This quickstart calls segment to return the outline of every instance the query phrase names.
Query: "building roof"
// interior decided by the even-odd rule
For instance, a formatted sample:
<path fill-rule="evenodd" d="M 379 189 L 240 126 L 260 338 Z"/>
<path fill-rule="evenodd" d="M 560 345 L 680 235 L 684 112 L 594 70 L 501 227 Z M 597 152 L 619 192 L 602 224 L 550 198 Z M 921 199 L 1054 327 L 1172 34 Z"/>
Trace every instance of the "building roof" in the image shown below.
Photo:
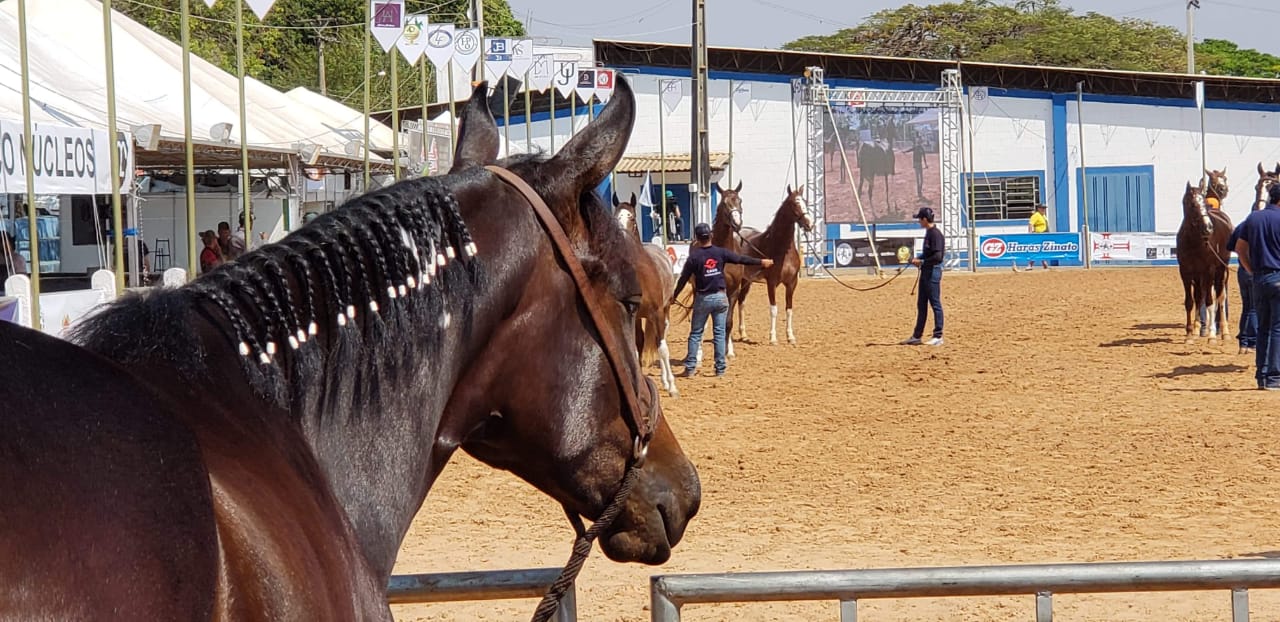
<path fill-rule="evenodd" d="M 1194 99 L 1195 81 L 1204 80 L 1207 100 L 1273 104 L 1280 104 L 1280 79 L 1270 79 L 1161 73 L 965 62 L 960 66 L 964 84 L 997 88 L 1058 93 L 1074 93 L 1080 82 L 1085 93 L 1096 95 Z M 826 80 L 837 79 L 939 85 L 942 70 L 957 68 L 955 61 L 755 49 L 715 47 L 708 49 L 707 56 L 710 71 L 802 76 L 805 69 L 812 66 L 823 67 Z M 691 63 L 690 45 L 594 40 L 596 57 L 602 65 L 616 67 L 654 67 L 689 71 Z"/>
<path fill-rule="evenodd" d="M 642 153 L 624 156 L 615 169 L 615 173 L 657 173 L 663 170 L 663 156 L 659 153 Z M 691 170 L 689 153 L 666 153 L 665 158 L 665 171 L 671 173 L 687 172 Z M 711 170 L 723 170 L 730 160 L 730 154 L 723 152 L 710 152 L 709 157 Z"/>

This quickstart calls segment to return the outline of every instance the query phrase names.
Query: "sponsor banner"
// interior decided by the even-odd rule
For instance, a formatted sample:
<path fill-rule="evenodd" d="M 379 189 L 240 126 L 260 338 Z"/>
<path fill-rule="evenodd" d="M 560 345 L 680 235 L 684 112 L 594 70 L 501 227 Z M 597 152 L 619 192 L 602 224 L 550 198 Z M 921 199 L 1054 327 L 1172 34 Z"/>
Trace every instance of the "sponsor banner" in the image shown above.
<path fill-rule="evenodd" d="M 1176 260 L 1176 234 L 1154 233 L 1090 233 L 1091 259 L 1096 262 L 1116 261 L 1137 262 Z"/>
<path fill-rule="evenodd" d="M 1007 266 L 1011 264 L 1046 261 L 1055 261 L 1067 265 L 1078 265 L 1081 261 L 1080 236 L 1076 233 L 1025 233 L 1021 234 L 982 235 L 979 240 L 979 266 Z"/>
<path fill-rule="evenodd" d="M 834 258 L 836 267 L 874 267 L 876 263 L 868 239 L 864 238 L 843 239 L 836 241 Z M 879 257 L 879 262 L 882 267 L 908 264 L 914 255 L 915 237 L 875 239 L 876 253 Z"/>
<path fill-rule="evenodd" d="M 84 128 L 73 128 L 41 123 L 34 125 L 35 191 L 39 194 L 111 194 L 110 161 L 111 142 L 106 131 Z M 26 147 L 22 121 L 0 120 L 0 194 L 21 194 L 26 192 Z M 132 184 L 134 171 L 132 137 L 127 133 L 119 132 L 115 147 L 119 151 L 121 190 L 126 193 Z"/>
<path fill-rule="evenodd" d="M 49 335 L 66 339 L 69 330 L 85 318 L 103 302 L 103 292 L 91 289 L 45 294 L 40 295 L 40 313 L 42 320 L 42 331 Z"/>
<path fill-rule="evenodd" d="M 688 257 L 689 251 L 689 244 L 673 245 L 666 245 L 666 253 L 672 264 L 673 274 L 679 275 L 683 270 L 684 264 Z"/>
<path fill-rule="evenodd" d="M 18 322 L 19 299 L 15 298 L 8 298 L 0 297 L 0 321 L 14 323 Z"/>

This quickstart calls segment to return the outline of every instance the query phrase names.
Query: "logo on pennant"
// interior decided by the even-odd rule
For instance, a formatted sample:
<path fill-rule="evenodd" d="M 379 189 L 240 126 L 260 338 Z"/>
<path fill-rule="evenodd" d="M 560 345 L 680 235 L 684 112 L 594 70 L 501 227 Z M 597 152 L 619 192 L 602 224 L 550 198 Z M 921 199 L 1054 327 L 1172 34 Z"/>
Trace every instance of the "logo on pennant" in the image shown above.
<path fill-rule="evenodd" d="M 543 54 L 534 57 L 530 72 L 529 89 L 539 92 L 544 91 L 550 87 L 555 76 L 554 56 L 549 54 Z"/>
<path fill-rule="evenodd" d="M 668 112 L 674 112 L 683 98 L 683 83 L 679 80 L 666 80 L 660 81 L 661 101 Z"/>
<path fill-rule="evenodd" d="M 739 111 L 743 111 L 749 106 L 751 99 L 751 87 L 750 83 L 744 82 L 735 83 L 732 95 L 733 102 Z"/>
<path fill-rule="evenodd" d="M 532 41 L 528 39 L 517 39 L 512 41 L 512 53 L 511 64 L 509 70 L 510 75 L 518 77 L 522 77 L 531 70 L 535 54 L 534 45 Z"/>
<path fill-rule="evenodd" d="M 596 69 L 595 86 L 595 93 L 601 102 L 608 102 L 614 90 L 615 71 L 610 69 Z"/>
<path fill-rule="evenodd" d="M 555 70 L 554 85 L 563 98 L 569 98 L 574 91 L 576 85 L 577 71 L 577 63 L 572 61 L 554 61 Z"/>
<path fill-rule="evenodd" d="M 384 52 L 388 52 L 400 37 L 404 29 L 405 23 L 404 0 L 373 0 L 371 7 L 371 11 L 373 22 L 371 26 L 372 35 L 378 41 Z"/>
<path fill-rule="evenodd" d="M 396 45 L 410 65 L 415 65 L 423 55 L 428 45 L 427 29 L 428 25 L 428 19 L 426 15 L 413 15 L 407 19 L 401 35 Z"/>
<path fill-rule="evenodd" d="M 495 79 L 499 79 L 506 75 L 512 63 L 512 40 L 504 38 L 492 38 L 487 40 L 487 48 L 485 56 L 485 63 L 486 71 L 491 74 Z"/>
<path fill-rule="evenodd" d="M 427 42 L 426 56 L 438 70 L 444 70 L 448 63 L 452 60 L 454 52 L 454 28 L 453 24 L 439 25 L 431 24 L 426 38 Z"/>
<path fill-rule="evenodd" d="M 456 32 L 454 39 L 454 45 L 453 62 L 464 72 L 470 72 L 475 66 L 479 59 L 480 53 L 480 35 L 478 29 L 465 29 Z"/>
<path fill-rule="evenodd" d="M 596 69 L 579 69 L 577 81 L 575 90 L 582 101 L 590 101 L 595 94 L 596 88 Z"/>

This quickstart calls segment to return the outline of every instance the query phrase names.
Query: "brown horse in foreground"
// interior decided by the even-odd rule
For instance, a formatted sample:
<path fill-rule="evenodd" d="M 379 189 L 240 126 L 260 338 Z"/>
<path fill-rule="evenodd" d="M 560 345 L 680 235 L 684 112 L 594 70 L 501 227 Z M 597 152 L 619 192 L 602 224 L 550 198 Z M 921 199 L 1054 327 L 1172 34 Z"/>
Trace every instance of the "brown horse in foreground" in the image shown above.
<path fill-rule="evenodd" d="M 601 548 L 613 561 L 665 563 L 700 504 L 699 478 L 662 416 L 656 393 L 629 345 L 641 291 L 622 234 L 593 190 L 622 157 L 635 119 L 634 93 L 620 76 L 613 97 L 597 118 L 550 159 L 527 156 L 495 163 L 500 140 L 481 82 L 464 112 L 454 166 L 447 176 L 410 179 L 358 197 L 285 237 L 179 287 L 127 294 L 81 325 L 72 343 L 0 321 L 0 502 L 0 618 L 18 620 L 154 620 L 391 621 L 385 590 L 402 540 L 439 473 L 459 448 L 495 468 L 508 470 L 549 495 L 575 522 L 620 508 L 615 520 L 602 523 Z"/>
<path fill-rule="evenodd" d="M 805 208 L 803 185 L 794 190 L 788 185 L 787 196 L 776 212 L 771 224 L 762 232 L 743 230 L 743 252 L 749 256 L 772 259 L 775 263 L 769 268 L 751 268 L 745 271 L 746 277 L 737 291 L 737 299 L 730 298 L 730 314 L 736 304 L 740 309 L 744 303 L 753 282 L 763 282 L 767 285 L 770 307 L 770 344 L 777 344 L 776 326 L 778 311 L 775 291 L 780 284 L 786 288 L 786 326 L 788 343 L 796 344 L 793 319 L 794 292 L 797 287 L 802 263 L 796 244 L 796 225 L 800 226 L 806 232 L 812 232 L 812 225 Z"/>
<path fill-rule="evenodd" d="M 1194 325 L 1202 314 L 1204 319 L 1200 327 L 1200 337 L 1208 336 L 1210 343 L 1216 342 L 1224 325 L 1224 304 L 1231 248 L 1227 248 L 1227 242 L 1234 228 L 1230 218 L 1222 209 L 1209 209 L 1205 202 L 1205 188 L 1192 186 L 1188 181 L 1184 194 L 1183 203 L 1184 216 L 1176 240 L 1178 266 L 1184 289 L 1184 304 L 1186 312 L 1186 343 L 1194 343 Z"/>
<path fill-rule="evenodd" d="M 670 260 L 664 248 L 658 245 L 642 243 L 636 212 L 636 197 L 633 193 L 629 202 L 620 202 L 614 196 L 615 215 L 628 240 L 628 246 L 635 257 L 633 261 L 641 290 L 641 302 L 636 314 L 636 342 L 642 366 L 650 366 L 655 358 L 660 365 L 662 386 L 672 398 L 678 398 L 679 394 L 671 364 L 670 352 L 666 336 L 669 326 L 669 301 L 676 282 Z"/>

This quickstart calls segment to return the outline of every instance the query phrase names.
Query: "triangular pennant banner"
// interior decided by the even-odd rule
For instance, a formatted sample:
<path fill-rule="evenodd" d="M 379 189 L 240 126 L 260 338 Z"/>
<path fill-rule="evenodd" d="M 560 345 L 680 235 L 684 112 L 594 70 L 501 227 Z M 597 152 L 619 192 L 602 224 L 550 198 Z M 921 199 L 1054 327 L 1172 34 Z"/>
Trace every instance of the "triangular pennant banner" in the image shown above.
<path fill-rule="evenodd" d="M 454 64 L 464 73 L 470 73 L 475 67 L 480 57 L 481 51 L 481 38 L 479 29 L 463 29 L 455 31 L 453 57 Z"/>
<path fill-rule="evenodd" d="M 404 28 L 400 37 L 395 44 L 410 65 L 415 65 L 424 54 L 428 44 L 427 37 L 429 25 L 427 14 L 412 15 L 406 19 Z"/>
<path fill-rule="evenodd" d="M 577 74 L 577 80 L 575 90 L 580 100 L 586 102 L 590 102 L 596 91 L 596 68 L 590 68 L 584 69 L 579 67 Z"/>
<path fill-rule="evenodd" d="M 577 63 L 573 61 L 554 61 L 555 73 L 553 82 L 558 92 L 565 98 L 569 98 L 576 88 L 578 74 L 577 67 Z"/>
<path fill-rule="evenodd" d="M 484 57 L 486 77 L 492 80 L 499 80 L 507 74 L 512 63 L 513 49 L 513 40 L 508 38 L 490 38 L 485 41 L 486 49 Z"/>
<path fill-rule="evenodd" d="M 615 71 L 611 69 L 596 69 L 595 90 L 596 97 L 603 103 L 607 103 L 611 97 L 614 91 Z"/>
<path fill-rule="evenodd" d="M 217 1 L 218 0 L 204 0 L 205 4 L 210 8 L 212 8 Z"/>
<path fill-rule="evenodd" d="M 659 80 L 659 88 L 661 92 L 660 98 L 664 106 L 669 113 L 674 111 L 678 106 L 684 97 L 683 90 L 683 83 L 680 79 Z"/>
<path fill-rule="evenodd" d="M 372 22 L 370 26 L 373 38 L 378 41 L 384 52 L 389 52 L 400 36 L 404 28 L 405 23 L 404 0 L 372 0 L 371 5 Z"/>
<path fill-rule="evenodd" d="M 455 27 L 451 24 L 430 24 L 428 28 L 427 45 L 425 52 L 426 56 L 439 72 L 443 72 L 454 56 L 454 35 Z"/>
<path fill-rule="evenodd" d="M 733 103 L 740 112 L 745 110 L 750 105 L 751 99 L 751 84 L 748 82 L 735 82 L 731 96 Z"/>
<path fill-rule="evenodd" d="M 522 78 L 531 70 L 535 53 L 533 41 L 529 39 L 515 39 L 512 45 L 512 57 L 509 72 L 511 76 Z"/>
<path fill-rule="evenodd" d="M 533 63 L 530 69 L 529 89 L 538 92 L 544 91 L 551 86 L 555 75 L 555 68 L 554 55 L 550 54 L 540 54 L 534 56 Z"/>
<path fill-rule="evenodd" d="M 247 4 L 260 21 L 264 19 L 267 13 L 272 7 L 276 0 L 247 0 Z M 211 8 L 215 0 L 206 0 L 206 2 Z"/>

